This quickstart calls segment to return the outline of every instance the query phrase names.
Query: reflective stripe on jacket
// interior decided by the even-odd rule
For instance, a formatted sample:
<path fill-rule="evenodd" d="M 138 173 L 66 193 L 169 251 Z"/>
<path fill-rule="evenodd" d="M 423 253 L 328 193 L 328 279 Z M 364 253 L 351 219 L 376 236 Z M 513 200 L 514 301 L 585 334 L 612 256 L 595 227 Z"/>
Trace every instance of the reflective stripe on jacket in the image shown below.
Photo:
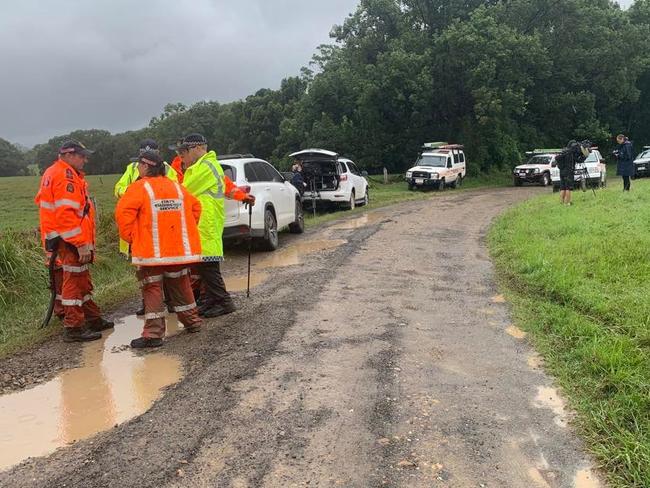
<path fill-rule="evenodd" d="M 117 204 L 115 214 L 120 237 L 131 244 L 132 261 L 134 265 L 145 266 L 176 265 L 201 261 L 201 246 L 197 223 L 201 214 L 201 203 L 178 183 L 165 177 L 159 176 L 142 178 L 128 187 L 126 192 Z"/>
<path fill-rule="evenodd" d="M 47 240 L 59 237 L 77 248 L 95 249 L 95 211 L 94 206 L 88 195 L 88 186 L 83 174 L 64 161 L 59 159 L 50 166 L 43 174 L 39 190 L 35 198 L 35 202 L 39 207 L 40 230 L 43 243 Z"/>
<path fill-rule="evenodd" d="M 222 237 L 225 220 L 224 189 L 225 184 L 223 170 L 214 151 L 209 151 L 185 171 L 183 186 L 201 202 L 202 214 L 199 226 L 203 261 L 223 261 L 223 250 Z"/>
<path fill-rule="evenodd" d="M 120 198 L 126 192 L 127 188 L 139 178 L 138 166 L 138 162 L 136 161 L 128 164 L 125 171 L 122 176 L 115 185 L 114 190 L 114 194 L 116 198 Z M 174 168 L 165 162 L 166 170 L 166 176 L 173 181 L 179 181 L 177 173 Z"/>

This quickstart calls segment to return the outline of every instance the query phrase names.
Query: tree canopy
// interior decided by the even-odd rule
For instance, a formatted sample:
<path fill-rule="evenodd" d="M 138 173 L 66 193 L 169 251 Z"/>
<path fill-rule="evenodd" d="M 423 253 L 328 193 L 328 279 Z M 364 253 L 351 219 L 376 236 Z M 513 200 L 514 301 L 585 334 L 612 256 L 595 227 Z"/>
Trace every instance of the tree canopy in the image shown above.
<path fill-rule="evenodd" d="M 278 90 L 263 89 L 245 99 L 226 104 L 208 100 L 189 106 L 172 102 L 143 129 L 114 135 L 102 130 L 82 130 L 54 138 L 34 149 L 36 163 L 42 168 L 50 164 L 62 139 L 76 137 L 97 151 L 88 170 L 93 173 L 121 172 L 128 159 L 136 154 L 138 139 L 153 137 L 166 147 L 188 132 L 203 132 L 218 153 L 252 153 L 282 166 L 291 151 L 318 145 L 353 158 L 369 170 L 386 166 L 390 171 L 402 171 L 413 161 L 422 142 L 441 139 L 465 144 L 471 173 L 511 167 L 531 147 L 563 145 L 572 138 L 587 138 L 606 147 L 616 133 L 624 132 L 640 145 L 650 139 L 650 0 L 639 0 L 626 12 L 609 0 L 361 0 L 357 10 L 332 30 L 332 44 L 319 47 L 310 65 L 297 76 L 285 79 Z M 12 174 L 8 162 L 14 157 L 19 166 L 26 164 L 0 141 L 0 174 Z"/>

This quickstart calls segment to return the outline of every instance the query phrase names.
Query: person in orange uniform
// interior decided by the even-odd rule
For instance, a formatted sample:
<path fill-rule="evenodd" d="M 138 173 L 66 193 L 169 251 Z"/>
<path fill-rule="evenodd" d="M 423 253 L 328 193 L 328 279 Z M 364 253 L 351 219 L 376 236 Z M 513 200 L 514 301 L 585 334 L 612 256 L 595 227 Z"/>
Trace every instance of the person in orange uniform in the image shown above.
<path fill-rule="evenodd" d="M 59 150 L 59 158 L 43 174 L 39 190 L 34 202 L 39 206 L 40 226 L 42 241 L 50 260 L 52 251 L 56 250 L 55 284 L 58 303 L 54 310 L 63 318 L 64 332 L 63 339 L 67 342 L 80 342 L 101 339 L 101 331 L 112 328 L 114 324 L 102 318 L 100 310 L 92 298 L 93 287 L 88 266 L 94 261 L 95 243 L 95 209 L 88 193 L 88 186 L 82 170 L 92 152 L 79 142 L 72 140 L 64 143 Z"/>
<path fill-rule="evenodd" d="M 156 152 L 147 152 L 139 157 L 138 168 L 140 179 L 128 187 L 126 192 L 118 202 L 115 213 L 120 237 L 130 244 L 133 264 L 139 267 L 138 276 L 141 281 L 145 311 L 145 323 L 142 337 L 131 341 L 131 348 L 161 347 L 166 327 L 165 323 L 166 307 L 164 303 L 163 285 L 167 291 L 170 305 L 188 332 L 200 332 L 201 324 L 191 286 L 189 266 L 201 260 L 201 246 L 197 223 L 201 214 L 201 203 L 179 184 L 165 177 L 165 169 L 161 157 Z"/>
<path fill-rule="evenodd" d="M 184 176 L 183 163 L 182 158 L 178 155 L 176 155 L 171 164 L 171 167 L 175 170 L 177 174 L 178 182 L 182 184 L 183 182 L 183 174 Z"/>

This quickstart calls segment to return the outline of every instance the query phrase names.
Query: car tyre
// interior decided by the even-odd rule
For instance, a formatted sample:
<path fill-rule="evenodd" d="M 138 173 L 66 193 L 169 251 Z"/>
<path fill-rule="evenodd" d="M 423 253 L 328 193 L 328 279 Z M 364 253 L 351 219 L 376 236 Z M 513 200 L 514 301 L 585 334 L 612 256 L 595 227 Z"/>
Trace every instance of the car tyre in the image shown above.
<path fill-rule="evenodd" d="M 367 187 L 366 190 L 363 202 L 361 205 L 364 206 L 368 205 L 370 201 L 369 196 L 369 190 Z"/>
<path fill-rule="evenodd" d="M 587 190 L 587 183 L 586 178 L 582 178 L 580 181 L 580 187 L 581 191 L 586 192 Z"/>
<path fill-rule="evenodd" d="M 305 224 L 304 223 L 304 212 L 302 204 L 299 200 L 296 200 L 295 205 L 295 210 L 296 220 L 289 225 L 289 229 L 290 233 L 296 234 L 300 234 L 304 233 Z"/>
<path fill-rule="evenodd" d="M 439 179 L 438 187 L 438 191 L 444 191 L 446 186 L 444 178 L 440 180 Z"/>
<path fill-rule="evenodd" d="M 271 208 L 266 208 L 264 215 L 264 235 L 261 244 L 261 248 L 266 251 L 272 251 L 276 250 L 279 244 L 279 238 L 276 218 Z"/>
<path fill-rule="evenodd" d="M 515 177 L 514 176 L 513 181 L 514 186 L 518 187 L 522 186 L 522 182 L 519 178 Z"/>
<path fill-rule="evenodd" d="M 459 188 L 461 183 L 460 182 L 461 178 L 459 174 L 453 183 L 452 182 L 451 188 L 455 189 Z"/>
<path fill-rule="evenodd" d="M 542 181 L 542 185 L 545 187 L 549 186 L 551 182 L 550 180 L 550 176 L 548 173 L 544 173 L 543 176 Z"/>
<path fill-rule="evenodd" d="M 415 186 L 411 184 L 408 184 L 408 190 L 411 191 L 415 191 Z"/>
<path fill-rule="evenodd" d="M 354 210 L 356 207 L 356 197 L 354 189 L 351 193 L 349 202 L 347 204 L 345 208 L 348 210 Z"/>

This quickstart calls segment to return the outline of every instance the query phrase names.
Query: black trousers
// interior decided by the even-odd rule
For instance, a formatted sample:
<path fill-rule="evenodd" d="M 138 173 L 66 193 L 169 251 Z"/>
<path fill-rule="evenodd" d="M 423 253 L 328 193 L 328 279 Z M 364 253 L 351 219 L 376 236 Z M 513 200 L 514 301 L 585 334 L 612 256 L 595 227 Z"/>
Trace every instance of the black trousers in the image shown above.
<path fill-rule="evenodd" d="M 622 176 L 623 180 L 624 187 L 624 191 L 629 191 L 631 186 L 630 176 Z"/>
<path fill-rule="evenodd" d="M 225 287 L 225 284 L 220 271 L 220 262 L 203 262 L 198 264 L 198 271 L 204 286 L 204 288 L 206 295 L 204 298 L 204 303 L 212 305 L 216 304 L 221 305 L 225 305 L 233 302 Z"/>

